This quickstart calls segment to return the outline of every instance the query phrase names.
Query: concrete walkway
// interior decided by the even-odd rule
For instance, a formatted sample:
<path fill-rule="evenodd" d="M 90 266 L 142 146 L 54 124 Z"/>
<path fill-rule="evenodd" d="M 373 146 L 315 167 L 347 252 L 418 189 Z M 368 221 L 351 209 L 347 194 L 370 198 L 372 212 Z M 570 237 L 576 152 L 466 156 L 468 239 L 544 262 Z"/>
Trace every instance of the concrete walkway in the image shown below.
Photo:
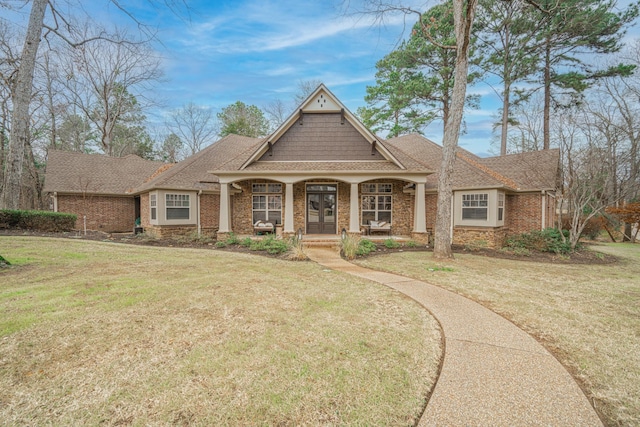
<path fill-rule="evenodd" d="M 326 267 L 380 283 L 402 292 L 426 307 L 438 320 L 442 327 L 446 345 L 441 373 L 425 412 L 418 425 L 427 426 L 603 426 L 602 422 L 582 391 L 568 372 L 548 351 L 529 335 L 499 315 L 468 299 L 433 285 L 394 274 L 375 271 L 352 264 L 340 258 L 335 248 L 309 247 L 304 250 L 312 260 Z"/>

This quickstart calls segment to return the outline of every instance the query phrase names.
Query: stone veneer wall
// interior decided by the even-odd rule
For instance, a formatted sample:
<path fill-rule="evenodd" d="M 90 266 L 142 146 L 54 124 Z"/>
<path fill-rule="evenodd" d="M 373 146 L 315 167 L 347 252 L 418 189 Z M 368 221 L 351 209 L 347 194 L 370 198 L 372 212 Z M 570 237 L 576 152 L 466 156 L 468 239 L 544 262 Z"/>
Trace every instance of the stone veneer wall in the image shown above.
<path fill-rule="evenodd" d="M 109 196 L 105 196 L 89 195 L 85 197 L 81 195 L 58 195 L 57 200 L 58 208 L 58 212 L 77 214 L 76 229 L 81 230 L 84 228 L 84 221 L 83 216 L 86 215 L 86 225 L 88 230 L 102 231 L 107 232 L 133 232 L 135 217 L 135 202 L 133 197 Z"/>
<path fill-rule="evenodd" d="M 485 247 L 493 249 L 503 247 L 508 231 L 509 230 L 503 227 L 493 228 L 471 227 L 465 227 L 457 226 L 454 227 L 453 240 L 453 245 Z"/>
<path fill-rule="evenodd" d="M 389 179 L 378 179 L 376 180 L 366 181 L 366 183 L 392 183 L 392 233 L 395 235 L 411 235 L 413 228 L 414 206 L 414 196 L 403 192 L 403 189 L 407 182 Z M 359 190 L 360 200 L 363 194 L 361 186 Z M 362 219 L 361 204 L 359 210 Z M 348 209 L 349 199 L 347 199 L 347 207 Z"/>
<path fill-rule="evenodd" d="M 145 230 L 150 227 L 150 216 L 149 197 L 149 193 L 144 193 L 140 195 L 140 213 L 141 225 Z"/>

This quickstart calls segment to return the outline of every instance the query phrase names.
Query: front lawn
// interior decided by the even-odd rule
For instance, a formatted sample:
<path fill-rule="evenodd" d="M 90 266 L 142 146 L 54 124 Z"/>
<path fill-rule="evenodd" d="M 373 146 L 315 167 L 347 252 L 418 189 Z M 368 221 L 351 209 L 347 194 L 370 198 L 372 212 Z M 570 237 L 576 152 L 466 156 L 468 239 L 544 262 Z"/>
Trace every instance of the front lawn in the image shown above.
<path fill-rule="evenodd" d="M 454 261 L 441 263 L 433 260 L 431 253 L 401 253 L 384 255 L 358 261 L 362 266 L 394 272 L 436 284 L 478 301 L 507 318 L 539 339 L 573 374 L 581 383 L 591 401 L 610 426 L 637 426 L 640 419 L 640 244 L 608 244 L 592 248 L 597 251 L 620 257 L 620 262 L 606 265 L 556 264 L 510 260 L 457 253 Z"/>
<path fill-rule="evenodd" d="M 13 425 L 94 425 L 98 424 L 171 425 L 302 425 L 306 424 L 357 425 L 408 425 L 419 416 L 434 382 L 441 353 L 441 336 L 436 322 L 417 303 L 387 288 L 322 268 L 311 262 L 291 262 L 249 255 L 207 250 L 147 247 L 65 239 L 26 237 L 0 237 L 0 252 L 12 265 L 0 271 L 0 424 Z"/>

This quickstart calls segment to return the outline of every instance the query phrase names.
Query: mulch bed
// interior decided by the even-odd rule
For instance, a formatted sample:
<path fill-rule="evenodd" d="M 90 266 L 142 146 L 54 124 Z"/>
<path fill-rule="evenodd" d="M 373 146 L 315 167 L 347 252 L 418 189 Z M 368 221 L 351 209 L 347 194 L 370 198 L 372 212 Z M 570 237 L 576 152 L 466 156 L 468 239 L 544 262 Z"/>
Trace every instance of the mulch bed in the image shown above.
<path fill-rule="evenodd" d="M 248 248 L 238 245 L 230 245 L 223 248 L 216 247 L 214 242 L 205 243 L 172 239 L 151 239 L 144 236 L 122 233 L 113 234 L 91 231 L 85 234 L 78 232 L 42 232 L 29 230 L 11 229 L 0 229 L 0 235 L 9 236 L 32 236 L 64 238 L 84 240 L 103 241 L 161 247 L 212 249 L 244 253 L 249 253 L 278 258 L 287 258 L 280 255 L 271 255 L 262 251 L 252 251 Z M 479 256 L 535 262 L 561 264 L 610 264 L 619 261 L 616 257 L 588 249 L 584 249 L 567 255 L 532 251 L 527 255 L 516 254 L 508 251 L 484 248 L 470 249 L 466 247 L 453 245 L 454 254 L 471 254 Z M 375 256 L 393 253 L 424 251 L 432 251 L 432 248 L 422 247 L 411 247 L 387 248 L 382 245 L 378 245 L 378 249 L 365 257 Z M 588 242 L 592 246 L 597 246 L 598 242 Z"/>

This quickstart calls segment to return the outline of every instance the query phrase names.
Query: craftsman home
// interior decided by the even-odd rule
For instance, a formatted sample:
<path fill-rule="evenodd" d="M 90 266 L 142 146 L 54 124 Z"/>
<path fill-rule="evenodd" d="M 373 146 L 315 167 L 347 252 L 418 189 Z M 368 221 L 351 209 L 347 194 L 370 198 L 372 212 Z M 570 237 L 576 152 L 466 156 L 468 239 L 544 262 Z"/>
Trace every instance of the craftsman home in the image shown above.
<path fill-rule="evenodd" d="M 384 228 L 394 235 L 412 236 L 417 241 L 426 241 L 435 224 L 437 192 L 437 177 L 442 155 L 442 147 L 416 133 L 386 140 L 371 133 L 324 85 L 320 85 L 288 120 L 266 138 L 252 138 L 234 135 L 226 136 L 198 153 L 176 164 L 165 164 L 143 160 L 134 156 L 121 158 L 56 151 L 49 152 L 44 190 L 52 194 L 53 210 L 78 214 L 78 227 L 110 232 L 131 231 L 137 218 L 144 229 L 162 236 L 199 232 L 222 237 L 229 233 L 252 234 L 262 226 L 287 236 L 296 233 L 338 235 L 343 231 L 360 234 Z M 555 188 L 558 166 L 558 150 L 549 150 L 490 158 L 482 158 L 458 148 L 453 175 L 454 198 L 451 231 L 455 244 L 481 240 L 489 246 L 500 246 L 506 235 L 554 226 Z"/>

